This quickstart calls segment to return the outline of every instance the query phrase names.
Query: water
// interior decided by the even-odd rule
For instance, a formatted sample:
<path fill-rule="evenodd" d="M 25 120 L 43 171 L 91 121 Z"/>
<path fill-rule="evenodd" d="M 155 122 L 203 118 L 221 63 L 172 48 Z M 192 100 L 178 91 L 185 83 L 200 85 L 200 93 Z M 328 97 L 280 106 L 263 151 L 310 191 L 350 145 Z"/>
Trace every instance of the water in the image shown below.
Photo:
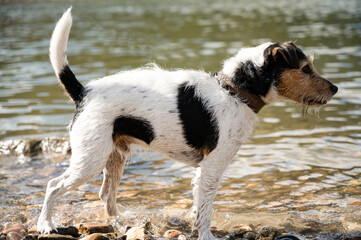
<path fill-rule="evenodd" d="M 335 232 L 361 232 L 361 107 L 361 5 L 358 0 L 298 1 L 195 1 L 186 0 L 170 1 L 139 0 L 118 2 L 111 1 L 72 1 L 74 22 L 68 48 L 68 58 L 75 75 L 84 83 L 91 79 L 155 62 L 165 68 L 194 68 L 212 72 L 219 71 L 223 60 L 236 53 L 239 48 L 271 41 L 275 42 L 293 40 L 308 54 L 315 54 L 315 65 L 319 72 L 340 87 L 337 95 L 321 112 L 319 116 L 303 116 L 301 107 L 291 103 L 279 102 L 263 109 L 259 114 L 260 123 L 249 142 L 241 148 L 225 176 L 214 206 L 215 212 L 213 225 L 229 230 L 234 226 L 245 223 L 257 226 L 273 225 L 307 235 Z M 67 136 L 67 125 L 72 118 L 74 107 L 58 84 L 48 60 L 49 38 L 56 21 L 70 4 L 61 2 L 0 4 L 0 139 L 2 144 L 0 159 L 0 210 L 2 217 L 0 225 L 15 221 L 33 221 L 39 213 L 47 181 L 63 172 L 68 166 L 67 144 L 59 139 L 43 153 L 32 156 L 21 154 L 24 147 L 23 139 L 38 139 Z M 118 203 L 123 206 L 123 218 L 137 220 L 147 218 L 161 219 L 170 214 L 187 220 L 187 209 L 192 205 L 190 180 L 193 176 L 193 169 L 168 159 L 156 153 L 135 151 L 130 165 L 126 168 L 118 196 Z M 93 181 L 68 194 L 58 202 L 55 220 L 58 224 L 79 222 L 85 219 L 106 220 L 97 195 L 101 184 L 101 175 Z"/>

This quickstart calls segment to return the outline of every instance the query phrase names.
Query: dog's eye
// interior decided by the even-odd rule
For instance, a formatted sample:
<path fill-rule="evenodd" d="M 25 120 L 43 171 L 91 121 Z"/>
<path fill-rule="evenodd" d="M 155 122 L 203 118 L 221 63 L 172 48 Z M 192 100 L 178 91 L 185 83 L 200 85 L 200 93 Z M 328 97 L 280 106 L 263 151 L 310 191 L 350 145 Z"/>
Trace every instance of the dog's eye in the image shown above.
<path fill-rule="evenodd" d="M 311 74 L 312 72 L 311 68 L 307 65 L 303 67 L 302 70 L 305 74 Z"/>

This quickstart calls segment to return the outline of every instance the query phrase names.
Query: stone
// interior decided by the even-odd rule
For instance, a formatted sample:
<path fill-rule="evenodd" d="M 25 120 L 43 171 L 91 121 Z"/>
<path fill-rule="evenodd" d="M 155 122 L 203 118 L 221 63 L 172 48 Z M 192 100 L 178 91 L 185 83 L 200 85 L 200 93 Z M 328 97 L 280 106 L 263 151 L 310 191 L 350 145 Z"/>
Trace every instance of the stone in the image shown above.
<path fill-rule="evenodd" d="M 285 240 L 301 240 L 296 236 L 288 234 L 282 234 L 282 235 L 274 239 L 275 240 L 282 240 L 280 239 Z M 349 238 L 348 240 L 350 240 Z"/>
<path fill-rule="evenodd" d="M 15 232 L 23 236 L 25 236 L 27 233 L 28 232 L 26 227 L 24 225 L 18 224 L 14 224 L 14 225 L 7 227 L 2 231 L 4 232 L 2 233 L 7 234 L 11 232 Z"/>
<path fill-rule="evenodd" d="M 21 239 L 24 240 L 38 240 L 39 235 L 37 234 L 30 234 L 25 236 Z"/>
<path fill-rule="evenodd" d="M 38 233 L 37 228 L 38 227 L 34 226 L 32 227 L 28 230 L 28 234 L 37 234 Z"/>
<path fill-rule="evenodd" d="M 259 235 L 260 233 L 260 237 L 268 237 L 272 239 L 273 239 L 281 235 L 281 233 L 277 228 L 273 227 L 264 227 L 260 230 Z"/>
<path fill-rule="evenodd" d="M 103 234 L 103 236 L 104 236 L 110 240 L 115 240 L 117 237 L 117 233 L 106 233 L 108 234 Z"/>
<path fill-rule="evenodd" d="M 87 236 L 81 239 L 84 240 L 109 240 L 109 238 L 99 233 L 94 233 L 92 234 Z"/>
<path fill-rule="evenodd" d="M 69 235 L 52 234 L 41 234 L 40 236 L 39 234 L 38 240 L 74 240 L 77 239 Z"/>
<path fill-rule="evenodd" d="M 140 227 L 133 227 L 129 229 L 125 234 L 127 236 L 127 240 L 134 240 L 139 239 L 141 240 L 148 239 L 148 237 L 144 228 Z"/>
<path fill-rule="evenodd" d="M 241 225 L 239 225 L 234 227 L 235 231 L 239 231 L 250 232 L 254 230 L 248 225 L 244 224 L 243 224 Z"/>
<path fill-rule="evenodd" d="M 50 233 L 55 233 L 61 235 L 69 235 L 76 238 L 79 237 L 79 232 L 77 228 L 73 226 L 70 226 L 66 227 L 60 227 L 55 230 L 57 231 L 53 231 Z"/>
<path fill-rule="evenodd" d="M 187 240 L 187 237 L 184 235 L 182 234 L 178 236 L 178 240 Z"/>
<path fill-rule="evenodd" d="M 248 232 L 246 233 L 245 233 L 243 237 L 246 238 L 251 239 L 249 240 L 253 240 L 258 236 L 253 232 Z"/>
<path fill-rule="evenodd" d="M 18 233 L 19 232 L 12 231 L 10 232 L 8 232 L 6 236 L 6 239 L 9 240 L 20 240 L 25 236 Z"/>
<path fill-rule="evenodd" d="M 171 229 L 172 230 L 167 230 L 164 234 L 163 236 L 168 239 L 174 239 L 179 237 L 179 236 L 183 233 L 177 230 Z"/>
<path fill-rule="evenodd" d="M 236 238 L 232 235 L 228 235 L 226 238 L 226 240 L 236 240 Z"/>
<path fill-rule="evenodd" d="M 127 240 L 127 236 L 126 235 L 122 235 L 121 237 L 116 238 L 116 240 Z"/>
<path fill-rule="evenodd" d="M 213 226 L 213 227 L 210 228 L 211 231 L 214 236 L 215 234 L 215 237 L 220 238 L 222 238 L 228 234 L 228 232 L 224 230 L 220 230 Z"/>
<path fill-rule="evenodd" d="M 34 140 L 28 140 L 25 144 L 23 151 L 23 154 L 26 156 L 35 156 L 41 153 L 42 149 L 41 144 L 41 140 L 36 140 L 32 139 Z"/>
<path fill-rule="evenodd" d="M 114 231 L 113 227 L 111 224 L 101 223 L 83 223 L 79 225 L 79 232 L 81 232 L 83 234 L 89 235 L 93 233 L 113 233 Z"/>

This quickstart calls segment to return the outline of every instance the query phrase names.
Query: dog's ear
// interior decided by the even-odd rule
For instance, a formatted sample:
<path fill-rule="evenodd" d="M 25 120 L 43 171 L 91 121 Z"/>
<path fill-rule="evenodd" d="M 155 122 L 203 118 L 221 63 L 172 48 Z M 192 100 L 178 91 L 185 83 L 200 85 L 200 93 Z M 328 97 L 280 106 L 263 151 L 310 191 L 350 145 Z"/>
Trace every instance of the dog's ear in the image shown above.
<path fill-rule="evenodd" d="M 270 62 L 272 62 L 284 68 L 298 68 L 300 60 L 304 59 L 306 57 L 300 49 L 295 46 L 292 42 L 287 42 L 283 43 L 279 43 L 273 44 L 267 48 L 265 52 L 266 58 Z"/>

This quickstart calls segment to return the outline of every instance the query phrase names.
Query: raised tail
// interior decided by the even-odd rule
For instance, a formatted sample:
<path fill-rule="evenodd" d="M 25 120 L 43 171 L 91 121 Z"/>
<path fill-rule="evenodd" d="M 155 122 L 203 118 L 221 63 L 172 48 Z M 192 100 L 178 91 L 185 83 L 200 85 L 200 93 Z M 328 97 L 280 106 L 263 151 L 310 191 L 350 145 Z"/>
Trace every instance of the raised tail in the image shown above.
<path fill-rule="evenodd" d="M 75 76 L 69 67 L 66 54 L 67 44 L 72 23 L 71 10 L 71 6 L 63 15 L 56 25 L 51 38 L 50 45 L 50 60 L 57 77 L 61 83 L 63 87 L 73 101 L 77 105 L 81 102 L 84 95 L 84 88 L 81 83 L 77 80 Z"/>

